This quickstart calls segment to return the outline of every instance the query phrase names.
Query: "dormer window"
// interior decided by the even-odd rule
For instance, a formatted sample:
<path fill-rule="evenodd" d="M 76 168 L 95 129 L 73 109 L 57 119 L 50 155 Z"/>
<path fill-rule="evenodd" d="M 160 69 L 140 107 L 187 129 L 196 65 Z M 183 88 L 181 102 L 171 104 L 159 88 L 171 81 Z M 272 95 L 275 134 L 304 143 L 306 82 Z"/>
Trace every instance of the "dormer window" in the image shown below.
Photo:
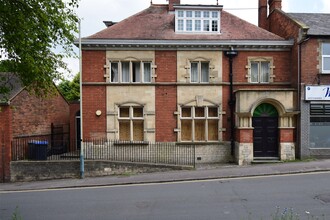
<path fill-rule="evenodd" d="M 212 33 L 212 34 L 216 33 L 220 33 L 220 12 L 221 12 L 219 8 L 208 8 L 202 9 L 204 8 L 192 9 L 186 8 L 183 6 L 178 8 L 175 12 L 175 22 L 176 20 L 175 27 L 176 27 L 175 31 L 178 33 Z"/>

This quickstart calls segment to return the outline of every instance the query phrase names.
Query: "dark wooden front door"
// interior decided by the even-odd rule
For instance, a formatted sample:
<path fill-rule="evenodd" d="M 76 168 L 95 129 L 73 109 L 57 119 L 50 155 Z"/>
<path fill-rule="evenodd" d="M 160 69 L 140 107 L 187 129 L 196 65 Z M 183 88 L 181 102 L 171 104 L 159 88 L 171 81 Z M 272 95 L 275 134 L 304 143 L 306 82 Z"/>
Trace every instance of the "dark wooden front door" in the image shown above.
<path fill-rule="evenodd" d="M 252 123 L 254 128 L 253 141 L 254 153 L 254 157 L 278 157 L 278 117 L 253 117 Z"/>

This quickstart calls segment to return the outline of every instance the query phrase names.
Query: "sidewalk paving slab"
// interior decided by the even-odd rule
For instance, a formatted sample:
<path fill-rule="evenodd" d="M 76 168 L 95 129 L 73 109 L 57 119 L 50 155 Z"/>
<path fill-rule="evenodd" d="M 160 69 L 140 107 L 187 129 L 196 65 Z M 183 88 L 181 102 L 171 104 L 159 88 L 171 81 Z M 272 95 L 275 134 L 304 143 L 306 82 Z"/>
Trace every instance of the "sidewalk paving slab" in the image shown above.
<path fill-rule="evenodd" d="M 260 176 L 277 175 L 305 173 L 330 171 L 330 159 L 326 160 L 319 160 L 307 162 L 292 162 L 269 164 L 262 164 L 242 166 L 231 164 L 203 165 L 198 165 L 195 170 L 188 170 L 153 173 L 138 174 L 130 176 L 112 176 L 98 177 L 79 179 L 63 179 L 42 181 L 30 182 L 0 183 L 0 193 L 15 191 L 37 190 L 50 189 L 59 189 L 70 188 L 87 187 L 108 186 L 137 184 L 174 182 L 187 181 L 232 178 Z"/>

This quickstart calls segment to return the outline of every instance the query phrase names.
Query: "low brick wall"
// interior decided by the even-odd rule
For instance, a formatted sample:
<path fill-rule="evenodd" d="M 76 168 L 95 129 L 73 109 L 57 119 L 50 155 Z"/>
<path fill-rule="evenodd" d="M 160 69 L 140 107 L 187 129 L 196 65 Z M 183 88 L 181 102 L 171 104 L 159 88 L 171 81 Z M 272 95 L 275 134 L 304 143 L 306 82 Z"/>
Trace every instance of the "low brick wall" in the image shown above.
<path fill-rule="evenodd" d="M 80 161 L 15 161 L 11 163 L 11 181 L 14 182 L 32 181 L 45 180 L 57 179 L 74 178 L 80 178 Z M 108 161 L 85 161 L 85 177 L 93 177 L 113 175 L 132 175 L 140 173 L 160 172 L 172 170 L 193 169 L 190 167 L 179 166 L 159 165 L 142 164 L 134 163 L 110 162 Z"/>

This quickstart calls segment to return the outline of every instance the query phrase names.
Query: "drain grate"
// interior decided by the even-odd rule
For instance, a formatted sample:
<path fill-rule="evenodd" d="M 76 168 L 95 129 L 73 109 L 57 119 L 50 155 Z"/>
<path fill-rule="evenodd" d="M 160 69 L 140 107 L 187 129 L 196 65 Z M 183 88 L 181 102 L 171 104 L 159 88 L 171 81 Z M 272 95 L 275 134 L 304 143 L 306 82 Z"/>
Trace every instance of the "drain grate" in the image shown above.
<path fill-rule="evenodd" d="M 330 194 L 320 194 L 322 195 L 318 195 L 314 198 L 317 199 L 325 203 L 329 203 L 330 205 Z"/>

